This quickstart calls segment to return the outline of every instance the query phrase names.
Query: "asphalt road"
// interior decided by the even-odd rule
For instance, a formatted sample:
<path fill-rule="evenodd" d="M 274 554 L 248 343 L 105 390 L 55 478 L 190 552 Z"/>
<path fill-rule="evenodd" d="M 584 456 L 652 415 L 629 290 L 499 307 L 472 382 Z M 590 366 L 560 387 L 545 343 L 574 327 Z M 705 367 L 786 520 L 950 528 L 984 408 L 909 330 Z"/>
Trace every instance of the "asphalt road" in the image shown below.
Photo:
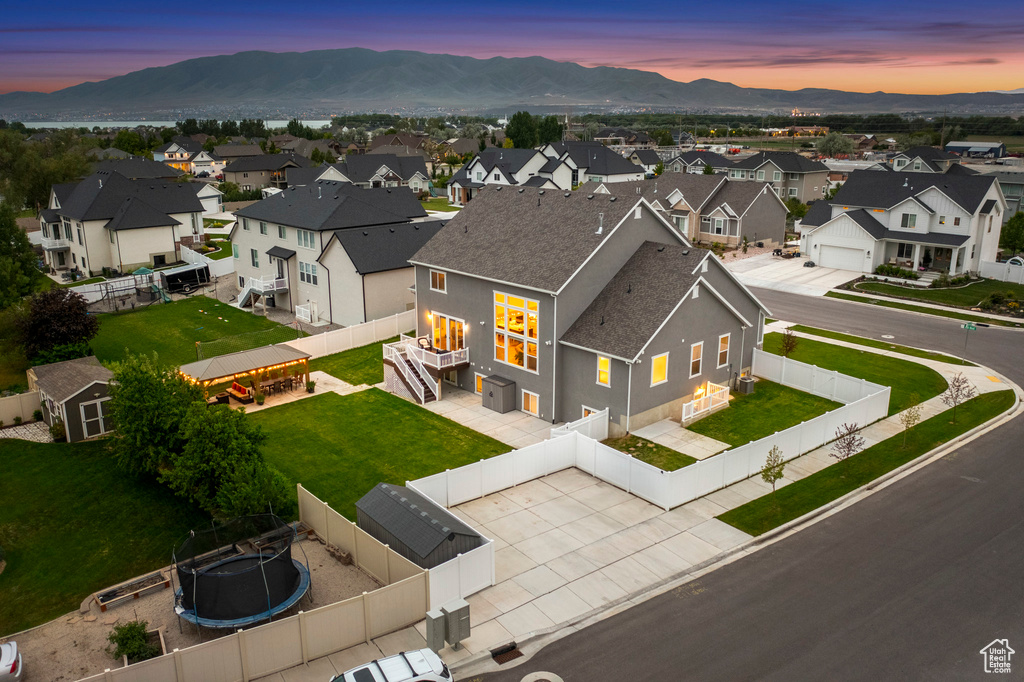
<path fill-rule="evenodd" d="M 998 637 L 1020 652 L 1011 658 L 1013 679 L 1024 675 L 1024 421 L 1018 418 L 857 504 L 775 544 L 685 585 L 547 646 L 523 665 L 470 680 L 517 682 L 532 671 L 553 671 L 567 682 L 613 680 L 957 680 L 986 678 L 980 649 Z M 895 335 L 894 342 L 961 355 L 965 334 L 958 322 L 824 299 L 755 290 L 777 318 L 868 336 Z M 1024 332 L 992 327 L 971 332 L 967 358 L 989 366 L 1024 385 Z"/>

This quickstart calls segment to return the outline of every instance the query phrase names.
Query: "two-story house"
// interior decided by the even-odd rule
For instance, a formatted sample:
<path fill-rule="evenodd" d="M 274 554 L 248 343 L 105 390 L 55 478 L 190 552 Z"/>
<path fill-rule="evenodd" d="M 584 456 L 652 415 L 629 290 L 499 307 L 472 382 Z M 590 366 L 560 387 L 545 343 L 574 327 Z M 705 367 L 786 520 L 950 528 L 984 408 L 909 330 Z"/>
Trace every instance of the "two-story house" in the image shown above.
<path fill-rule="evenodd" d="M 543 145 L 540 150 L 547 157 L 561 161 L 568 166 L 570 173 L 570 187 L 574 187 L 584 182 L 618 182 L 644 179 L 645 172 L 629 160 L 597 142 L 560 141 Z"/>
<path fill-rule="evenodd" d="M 243 191 L 268 188 L 283 189 L 288 186 L 286 173 L 289 168 L 305 168 L 312 165 L 310 161 L 304 157 L 288 154 L 273 154 L 237 158 L 223 168 L 224 181 L 237 184 Z"/>
<path fill-rule="evenodd" d="M 994 176 L 981 175 L 887 172 L 860 170 L 852 173 L 830 202 L 816 202 L 801 223 L 801 251 L 821 266 L 871 273 L 881 264 L 896 264 L 905 268 L 941 271 L 953 276 L 980 270 L 980 260 L 995 261 L 1007 203 Z"/>
<path fill-rule="evenodd" d="M 581 192 L 615 194 L 625 199 L 643 197 L 667 219 L 674 224 L 692 244 L 706 244 L 715 242 L 729 246 L 736 246 L 743 243 L 745 237 L 751 243 L 762 242 L 770 246 L 780 246 L 784 244 L 787 208 L 767 183 L 730 181 L 725 175 L 693 175 L 686 173 L 670 173 L 648 180 L 620 183 L 587 183 L 580 187 Z"/>
<path fill-rule="evenodd" d="M 116 172 L 98 171 L 79 183 L 53 185 L 48 209 L 42 212 L 41 221 L 43 230 L 42 243 L 45 263 L 54 270 L 75 269 L 91 274 L 110 268 L 125 271 L 144 266 L 160 266 L 180 260 L 180 248 L 203 240 L 203 206 L 193 183 L 163 182 L 148 180 L 130 180 Z"/>
<path fill-rule="evenodd" d="M 888 165 L 892 170 L 907 172 L 944 173 L 949 172 L 952 167 L 960 164 L 960 158 L 956 155 L 934 147 L 926 146 L 912 147 L 906 151 L 894 154 L 888 160 Z"/>
<path fill-rule="evenodd" d="M 656 172 L 657 167 L 663 164 L 662 160 L 657 151 L 650 149 L 645 149 L 641 148 L 634 151 L 627 157 L 635 164 L 642 167 L 647 176 L 653 176 Z"/>
<path fill-rule="evenodd" d="M 450 204 L 461 206 L 467 203 L 479 190 L 488 185 L 503 186 L 519 186 L 552 189 L 571 189 L 573 185 L 571 168 L 559 159 L 549 157 L 534 149 L 490 148 L 478 154 L 453 175 L 448 184 L 448 196 Z"/>
<path fill-rule="evenodd" d="M 826 195 L 828 190 L 828 168 L 821 162 L 811 160 L 793 152 L 761 152 L 735 162 L 728 172 L 729 178 L 735 180 L 747 180 L 769 183 L 778 196 L 784 200 L 795 198 L 804 203 L 817 200 Z"/>
<path fill-rule="evenodd" d="M 511 394 L 510 407 L 553 422 L 573 420 L 608 407 L 612 432 L 620 434 L 676 414 L 687 401 L 707 390 L 709 382 L 724 384 L 743 374 L 751 364 L 752 350 L 761 340 L 765 307 L 708 251 L 693 247 L 646 199 L 510 187 L 487 187 L 411 259 L 416 269 L 417 340 L 392 345 L 385 357 L 385 379 L 390 390 L 407 397 L 442 398 L 445 384 L 486 395 L 499 388 Z"/>
<path fill-rule="evenodd" d="M 1022 205 L 1022 199 L 1024 199 L 1024 172 L 1020 171 L 1015 172 L 1009 171 L 998 171 L 994 172 L 988 172 L 985 174 L 995 177 L 999 183 L 1002 192 L 1007 203 L 1007 209 L 1003 216 L 1003 222 L 1004 224 L 1014 215 L 1018 212 L 1024 210 L 1024 205 Z"/>
<path fill-rule="evenodd" d="M 190 159 L 196 154 L 204 150 L 202 144 L 186 136 L 175 136 L 171 141 L 159 147 L 153 151 L 154 160 L 165 164 L 184 173 L 191 173 Z"/>
<path fill-rule="evenodd" d="M 92 171 L 109 171 L 116 172 L 131 180 L 142 179 L 148 179 L 174 181 L 183 175 L 182 171 L 173 168 L 166 164 L 152 161 L 144 157 L 127 156 L 127 158 L 105 159 L 92 164 Z"/>
<path fill-rule="evenodd" d="M 722 155 L 709 151 L 694 150 L 686 152 L 670 160 L 665 167 L 666 172 L 680 173 L 703 174 L 708 165 L 717 173 L 727 172 L 732 166 L 733 162 Z"/>
<path fill-rule="evenodd" d="M 238 306 L 244 307 L 260 305 L 286 309 L 296 314 L 296 318 L 311 324 L 331 323 L 349 326 L 407 310 L 414 304 L 412 267 L 407 260 L 440 229 L 441 221 L 427 219 L 425 210 L 409 188 L 360 188 L 348 182 L 320 180 L 305 186 L 291 187 L 235 212 L 236 220 L 231 236 L 239 289 Z"/>

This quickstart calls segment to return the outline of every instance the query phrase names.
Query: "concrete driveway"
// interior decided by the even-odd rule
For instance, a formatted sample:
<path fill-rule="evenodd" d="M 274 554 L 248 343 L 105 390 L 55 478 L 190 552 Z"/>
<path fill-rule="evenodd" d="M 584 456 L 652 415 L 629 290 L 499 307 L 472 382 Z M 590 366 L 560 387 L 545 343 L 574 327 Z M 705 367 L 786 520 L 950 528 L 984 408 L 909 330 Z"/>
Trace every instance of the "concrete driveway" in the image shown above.
<path fill-rule="evenodd" d="M 809 268 L 802 267 L 807 257 L 784 259 L 767 253 L 758 256 L 726 263 L 726 267 L 746 286 L 769 289 L 808 296 L 822 296 L 828 291 L 863 274 L 853 271 L 819 267 Z"/>

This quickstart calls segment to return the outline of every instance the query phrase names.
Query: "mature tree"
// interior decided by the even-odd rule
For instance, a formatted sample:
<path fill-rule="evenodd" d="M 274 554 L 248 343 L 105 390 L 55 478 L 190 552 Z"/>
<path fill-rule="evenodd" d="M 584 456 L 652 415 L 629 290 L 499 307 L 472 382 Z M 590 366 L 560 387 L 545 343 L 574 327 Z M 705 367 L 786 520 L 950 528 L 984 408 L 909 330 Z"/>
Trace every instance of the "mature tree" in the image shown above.
<path fill-rule="evenodd" d="M 512 140 L 512 147 L 527 149 L 537 146 L 538 142 L 538 130 L 537 123 L 532 115 L 525 111 L 520 111 L 512 116 L 506 128 L 506 140 Z"/>
<path fill-rule="evenodd" d="M 781 348 L 780 348 L 782 356 L 788 358 L 796 349 L 799 343 L 799 338 L 788 328 L 784 330 L 781 341 Z"/>
<path fill-rule="evenodd" d="M 239 134 L 244 137 L 251 138 L 266 137 L 267 133 L 265 122 L 261 119 L 242 119 L 239 123 Z"/>
<path fill-rule="evenodd" d="M 836 194 L 842 186 L 843 183 L 840 182 L 828 190 L 825 199 L 830 200 L 834 198 Z"/>
<path fill-rule="evenodd" d="M 824 156 L 833 157 L 840 155 L 848 155 L 854 153 L 854 143 L 850 138 L 846 137 L 840 133 L 833 131 L 822 137 L 816 143 L 816 148 L 819 153 Z"/>
<path fill-rule="evenodd" d="M 952 418 L 952 423 L 955 423 L 957 407 L 975 396 L 977 392 L 975 388 L 970 382 L 962 373 L 958 373 L 949 380 L 946 391 L 940 395 L 941 400 L 947 407 L 951 407 L 953 411 Z"/>
<path fill-rule="evenodd" d="M 773 500 L 775 494 L 777 482 L 784 477 L 785 464 L 782 451 L 776 444 L 768 453 L 765 464 L 762 468 L 761 473 L 762 480 L 766 483 L 772 486 Z"/>
<path fill-rule="evenodd" d="M 793 197 L 786 200 L 785 204 L 788 212 L 788 217 L 793 220 L 803 219 L 809 209 L 808 205 Z"/>
<path fill-rule="evenodd" d="M 715 171 L 713 167 L 709 164 L 705 164 L 702 173 L 705 175 L 714 175 Z"/>
<path fill-rule="evenodd" d="M 544 144 L 562 140 L 563 126 L 555 115 L 551 115 L 543 118 L 538 128 L 538 144 Z"/>
<path fill-rule="evenodd" d="M 179 122 L 178 121 L 177 126 L 182 135 L 186 135 L 187 136 L 196 134 L 200 132 L 198 121 L 194 118 L 189 118 Z"/>
<path fill-rule="evenodd" d="M 919 398 L 917 394 L 913 393 L 911 397 L 912 406 L 900 413 L 898 417 L 899 421 L 904 428 L 903 447 L 906 447 L 906 442 L 908 431 L 920 422 L 922 415 L 922 405 L 918 402 Z"/>
<path fill-rule="evenodd" d="M 835 436 L 829 455 L 840 461 L 844 460 L 857 453 L 864 447 L 865 439 L 859 435 L 859 427 L 857 423 L 844 423 L 836 429 Z"/>
<path fill-rule="evenodd" d="M 34 294 L 28 303 L 28 312 L 23 321 L 22 337 L 24 350 L 30 360 L 57 347 L 78 344 L 87 342 L 95 336 L 99 326 L 97 318 L 88 312 L 88 304 L 84 296 L 66 288 L 57 287 Z"/>
<path fill-rule="evenodd" d="M 666 129 L 659 129 L 649 133 L 657 146 L 673 146 L 675 143 L 674 139 L 670 130 Z"/>
<path fill-rule="evenodd" d="M 5 308 L 17 302 L 32 291 L 36 258 L 26 233 L 18 227 L 13 209 L 6 203 L 0 203 L 0 308 Z"/>
<path fill-rule="evenodd" d="M 238 136 L 240 134 L 239 129 L 238 122 L 234 120 L 226 120 L 221 123 L 220 130 L 220 135 L 226 137 Z"/>
<path fill-rule="evenodd" d="M 130 154 L 137 155 L 143 154 L 149 150 L 149 144 L 139 133 L 126 129 L 122 129 L 117 133 L 112 146 Z"/>
<path fill-rule="evenodd" d="M 919 146 L 929 146 L 933 142 L 931 134 L 927 133 L 916 133 L 911 135 L 907 134 L 895 135 L 897 149 L 900 151 L 906 151 L 911 148 Z"/>
<path fill-rule="evenodd" d="M 1017 211 L 1007 222 L 1002 228 L 1000 240 L 1000 247 L 1007 249 L 1014 255 L 1024 250 L 1024 212 Z"/>

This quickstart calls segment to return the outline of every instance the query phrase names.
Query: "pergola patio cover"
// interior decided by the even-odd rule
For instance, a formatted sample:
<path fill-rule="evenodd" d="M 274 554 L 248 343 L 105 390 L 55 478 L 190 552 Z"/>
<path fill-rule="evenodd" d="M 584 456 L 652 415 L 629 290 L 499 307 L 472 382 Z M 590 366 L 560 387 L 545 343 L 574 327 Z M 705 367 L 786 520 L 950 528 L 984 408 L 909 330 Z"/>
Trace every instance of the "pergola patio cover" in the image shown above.
<path fill-rule="evenodd" d="M 283 344 L 242 351 L 182 365 L 178 371 L 198 382 L 206 384 L 215 383 L 219 380 L 287 364 L 297 363 L 310 358 L 310 354 L 298 350 Z"/>

